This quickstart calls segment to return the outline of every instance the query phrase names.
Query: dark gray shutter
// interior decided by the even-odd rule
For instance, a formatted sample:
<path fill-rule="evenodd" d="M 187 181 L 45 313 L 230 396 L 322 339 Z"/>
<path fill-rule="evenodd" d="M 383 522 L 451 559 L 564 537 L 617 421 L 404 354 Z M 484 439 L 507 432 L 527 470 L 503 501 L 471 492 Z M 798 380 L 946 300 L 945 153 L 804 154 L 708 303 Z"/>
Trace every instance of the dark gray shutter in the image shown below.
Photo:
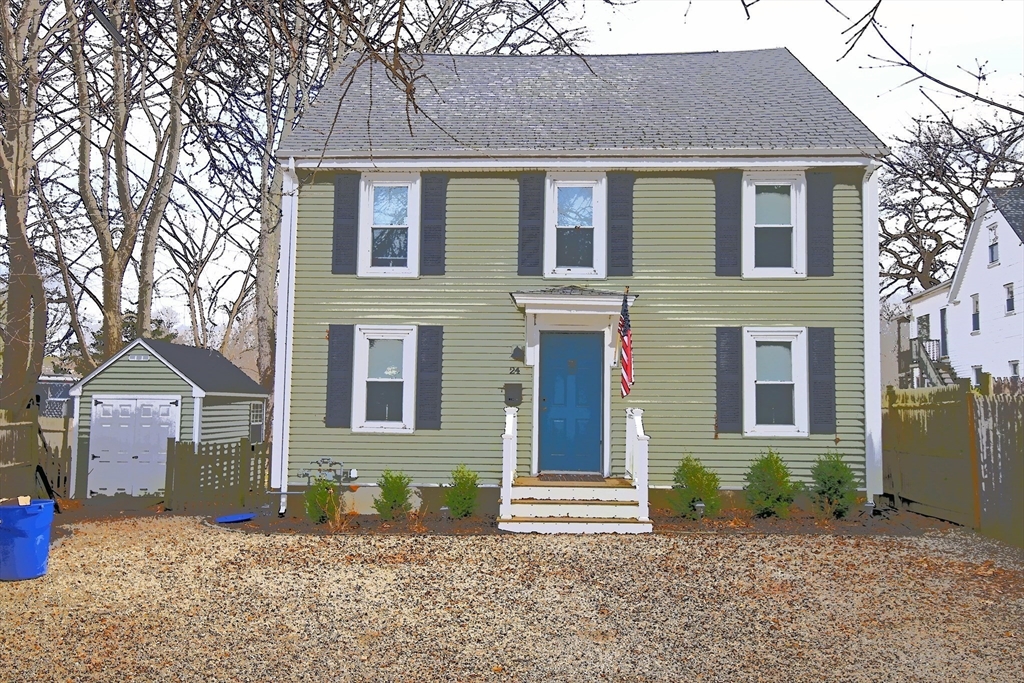
<path fill-rule="evenodd" d="M 742 381 L 742 330 L 738 327 L 721 327 L 716 329 L 716 404 L 718 433 L 742 433 L 742 396 L 743 392 Z"/>
<path fill-rule="evenodd" d="M 809 427 L 812 434 L 834 434 L 836 430 L 836 384 L 834 328 L 808 328 L 808 354 L 810 423 Z"/>
<path fill-rule="evenodd" d="M 810 171 L 806 175 L 807 197 L 807 276 L 829 277 L 834 275 L 833 256 L 833 197 L 834 181 L 832 171 Z"/>
<path fill-rule="evenodd" d="M 424 173 L 421 178 L 421 230 L 420 253 L 420 275 L 445 275 L 446 207 L 446 199 L 448 176 L 443 173 Z"/>
<path fill-rule="evenodd" d="M 543 245 L 545 173 L 521 173 L 519 179 L 519 230 L 518 275 L 525 276 L 542 276 L 543 264 Z"/>
<path fill-rule="evenodd" d="M 443 326 L 419 326 L 418 333 L 416 399 L 416 416 L 415 429 L 441 430 L 442 357 L 443 345 Z"/>
<path fill-rule="evenodd" d="M 351 427 L 353 371 L 354 325 L 329 325 L 328 337 L 327 386 L 325 424 L 328 427 Z"/>
<path fill-rule="evenodd" d="M 741 276 L 742 212 L 742 171 L 719 171 L 715 176 L 715 240 L 716 276 Z"/>
<path fill-rule="evenodd" d="M 357 268 L 359 193 L 360 173 L 337 173 L 335 181 L 333 243 L 332 274 L 356 274 Z"/>
<path fill-rule="evenodd" d="M 627 172 L 607 173 L 608 189 L 608 276 L 633 276 L 633 194 L 635 174 Z"/>

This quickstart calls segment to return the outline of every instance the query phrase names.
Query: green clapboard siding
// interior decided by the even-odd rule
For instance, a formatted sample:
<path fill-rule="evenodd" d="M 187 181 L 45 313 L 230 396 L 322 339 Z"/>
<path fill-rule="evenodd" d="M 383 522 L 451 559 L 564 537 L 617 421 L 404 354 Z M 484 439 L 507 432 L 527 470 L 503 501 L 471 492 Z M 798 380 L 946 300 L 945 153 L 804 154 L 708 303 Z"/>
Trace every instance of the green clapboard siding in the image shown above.
<path fill-rule="evenodd" d="M 627 401 L 619 398 L 617 368 L 612 375 L 612 473 L 622 473 L 626 406 L 642 407 L 650 444 L 652 485 L 669 485 L 673 468 L 683 454 L 692 453 L 720 474 L 724 486 L 740 486 L 749 462 L 771 446 L 803 477 L 815 457 L 829 449 L 841 452 L 862 475 L 864 468 L 864 391 L 861 168 L 835 171 L 835 277 L 800 280 L 754 281 L 714 276 L 714 186 L 709 173 L 637 174 L 634 201 L 634 276 L 584 283 L 618 292 L 628 285 L 639 297 L 632 310 L 636 385 Z M 442 483 L 460 462 L 478 471 L 486 484 L 500 480 L 504 382 L 523 382 L 524 400 L 519 413 L 519 471 L 528 472 L 531 457 L 532 369 L 509 358 L 513 347 L 525 344 L 525 319 L 510 301 L 509 293 L 570 283 L 517 275 L 518 185 L 515 175 L 453 174 L 448 185 L 446 275 L 407 280 L 331 275 L 333 175 L 320 172 L 303 183 L 299 197 L 289 466 L 292 480 L 314 460 L 330 455 L 361 471 L 360 481 L 373 482 L 384 468 L 406 471 L 418 483 Z M 715 435 L 715 327 L 756 325 L 830 326 L 836 328 L 838 434 L 798 439 L 754 439 L 735 434 Z M 324 427 L 327 329 L 330 324 L 427 324 L 444 326 L 442 429 L 406 435 L 358 434 Z M 521 374 L 509 376 L 512 367 L 519 367 Z"/>
<path fill-rule="evenodd" d="M 207 396 L 203 401 L 201 420 L 201 441 L 206 443 L 215 442 L 236 442 L 243 438 L 249 438 L 250 410 L 252 400 L 226 397 Z"/>

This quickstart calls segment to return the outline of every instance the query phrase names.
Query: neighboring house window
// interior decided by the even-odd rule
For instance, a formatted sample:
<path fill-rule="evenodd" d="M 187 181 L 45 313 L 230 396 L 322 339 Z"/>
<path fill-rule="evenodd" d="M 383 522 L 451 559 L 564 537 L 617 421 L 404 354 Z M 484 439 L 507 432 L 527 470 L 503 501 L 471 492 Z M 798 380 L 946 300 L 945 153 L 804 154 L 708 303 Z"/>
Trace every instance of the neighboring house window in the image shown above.
<path fill-rule="evenodd" d="M 743 353 L 744 401 L 744 434 L 752 436 L 807 436 L 809 420 L 808 407 L 807 340 L 806 328 L 781 327 L 777 328 L 744 328 Z"/>
<path fill-rule="evenodd" d="M 979 294 L 971 295 L 972 305 L 972 332 L 976 332 L 980 331 L 980 313 Z"/>
<path fill-rule="evenodd" d="M 604 175 L 548 174 L 544 243 L 544 271 L 547 277 L 584 278 L 605 278 L 607 271 L 606 180 Z"/>
<path fill-rule="evenodd" d="M 930 339 L 930 313 L 917 317 L 917 327 L 918 337 L 921 341 Z"/>
<path fill-rule="evenodd" d="M 999 248 L 997 226 L 993 225 L 988 227 L 989 233 L 988 260 L 991 265 L 999 262 Z"/>
<path fill-rule="evenodd" d="M 254 402 L 250 404 L 250 443 L 262 443 L 265 438 L 264 426 L 265 418 L 265 408 L 263 402 Z"/>
<path fill-rule="evenodd" d="M 947 324 L 947 309 L 944 307 L 940 309 L 940 357 L 948 357 L 948 347 Z"/>
<path fill-rule="evenodd" d="M 1005 309 L 1007 314 L 1015 313 L 1015 305 L 1014 288 L 1012 282 L 1005 285 L 1006 298 Z"/>
<path fill-rule="evenodd" d="M 761 172 L 749 172 L 744 174 L 742 217 L 743 225 L 743 277 L 803 277 L 806 273 L 806 199 L 804 174 Z"/>
<path fill-rule="evenodd" d="M 1011 377 L 1019 377 L 1019 361 L 1015 360 L 1009 362 L 1010 374 Z"/>
<path fill-rule="evenodd" d="M 972 367 L 974 378 L 974 383 L 976 386 L 980 386 L 982 382 L 982 377 L 983 373 L 982 366 L 974 366 Z"/>
<path fill-rule="evenodd" d="M 417 328 L 413 326 L 356 326 L 353 375 L 353 431 L 384 432 L 412 432 L 415 424 L 414 414 Z"/>
<path fill-rule="evenodd" d="M 420 184 L 418 176 L 406 174 L 362 174 L 359 235 L 358 276 L 371 276 L 414 277 L 419 275 L 420 215 Z"/>

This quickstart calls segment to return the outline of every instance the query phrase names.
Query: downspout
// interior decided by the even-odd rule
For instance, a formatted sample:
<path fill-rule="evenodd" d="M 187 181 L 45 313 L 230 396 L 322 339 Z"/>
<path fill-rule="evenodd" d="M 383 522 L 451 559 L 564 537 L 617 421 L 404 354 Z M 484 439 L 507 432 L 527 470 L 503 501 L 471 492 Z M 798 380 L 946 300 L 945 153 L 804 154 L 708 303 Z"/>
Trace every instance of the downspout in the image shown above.
<path fill-rule="evenodd" d="M 864 353 L 865 359 L 864 376 L 865 426 L 865 474 L 866 494 L 869 502 L 883 493 L 882 462 L 881 350 L 880 331 L 880 297 L 878 283 L 879 252 L 878 217 L 878 175 L 879 164 L 871 161 L 865 170 L 862 195 L 864 271 Z"/>
<path fill-rule="evenodd" d="M 295 170 L 294 158 L 289 158 L 283 170 L 281 229 L 281 246 L 279 272 L 274 398 L 272 437 L 271 486 L 280 490 L 279 516 L 283 517 L 287 511 L 288 461 L 288 439 L 290 420 L 291 360 L 294 308 L 295 255 L 298 180 Z"/>
<path fill-rule="evenodd" d="M 73 415 L 70 427 L 70 440 L 71 458 L 70 460 L 71 478 L 68 494 L 70 498 L 75 498 L 76 492 L 79 484 L 78 479 L 78 435 L 80 415 L 80 389 L 77 394 L 73 394 Z"/>

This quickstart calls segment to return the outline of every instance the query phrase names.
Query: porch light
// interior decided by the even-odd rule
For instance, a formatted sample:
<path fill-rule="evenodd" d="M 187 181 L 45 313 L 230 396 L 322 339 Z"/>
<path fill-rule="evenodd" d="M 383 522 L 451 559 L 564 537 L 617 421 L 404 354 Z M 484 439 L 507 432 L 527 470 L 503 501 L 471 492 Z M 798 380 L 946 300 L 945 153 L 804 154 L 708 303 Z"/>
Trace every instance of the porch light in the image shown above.
<path fill-rule="evenodd" d="M 699 501 L 694 504 L 694 506 L 698 514 L 698 519 L 702 519 L 704 514 L 705 506 L 704 501 Z"/>

